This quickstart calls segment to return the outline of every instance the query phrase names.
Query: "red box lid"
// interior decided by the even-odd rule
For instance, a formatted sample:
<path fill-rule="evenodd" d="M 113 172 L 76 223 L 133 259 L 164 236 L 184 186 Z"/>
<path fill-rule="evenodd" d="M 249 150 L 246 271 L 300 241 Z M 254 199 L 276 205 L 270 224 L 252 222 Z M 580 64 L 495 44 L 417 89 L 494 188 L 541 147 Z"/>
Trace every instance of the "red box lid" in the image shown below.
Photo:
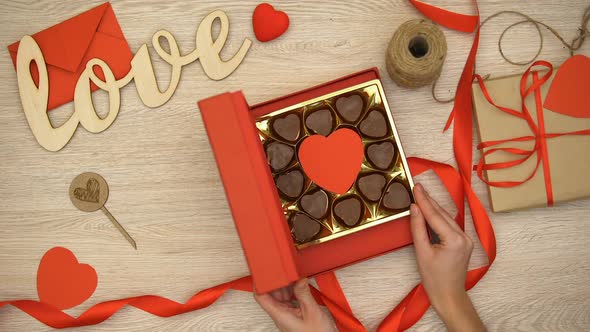
<path fill-rule="evenodd" d="M 203 100 L 198 103 L 224 186 L 226 194 L 247 261 L 258 292 L 262 293 L 285 286 L 299 278 L 294 260 L 296 250 L 292 243 L 291 235 L 285 218 L 257 131 L 242 92 L 224 94 Z"/>

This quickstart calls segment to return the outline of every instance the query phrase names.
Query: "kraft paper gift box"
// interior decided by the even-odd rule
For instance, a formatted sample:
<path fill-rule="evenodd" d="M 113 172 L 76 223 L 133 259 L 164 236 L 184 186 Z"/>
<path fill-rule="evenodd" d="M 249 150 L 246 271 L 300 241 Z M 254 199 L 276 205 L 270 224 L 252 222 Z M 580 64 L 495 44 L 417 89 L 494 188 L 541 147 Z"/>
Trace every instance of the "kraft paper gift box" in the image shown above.
<path fill-rule="evenodd" d="M 532 67 L 531 71 L 522 75 L 515 75 L 485 80 L 482 84 L 491 100 L 487 99 L 481 85 L 476 82 L 472 85 L 474 112 L 481 142 L 508 141 L 500 144 L 489 144 L 483 150 L 485 164 L 504 163 L 499 169 L 489 169 L 482 172 L 483 180 L 490 182 L 489 194 L 493 211 L 504 211 L 543 206 L 590 196 L 590 179 L 588 173 L 590 162 L 590 104 L 587 96 L 590 91 L 585 81 L 590 75 L 588 57 L 574 56 L 558 69 L 543 61 Z M 507 113 L 495 106 L 491 102 L 519 113 L 523 114 L 523 104 L 528 112 L 534 128 L 527 121 L 527 116 Z M 526 90 L 537 82 L 541 85 L 526 95 Z M 546 82 L 540 82 L 544 75 L 551 75 Z M 510 149 L 492 152 L 496 148 Z M 524 103 L 521 94 L 521 87 L 524 93 Z M 546 97 L 551 93 L 551 103 Z"/>
<path fill-rule="evenodd" d="M 203 100 L 198 103 L 248 265 L 258 292 L 263 293 L 285 286 L 303 277 L 309 277 L 343 267 L 390 251 L 412 243 L 409 227 L 409 205 L 413 200 L 412 190 L 413 184 L 406 161 L 380 81 L 378 69 L 369 69 L 334 81 L 250 107 L 241 92 L 226 93 Z M 341 128 L 357 130 L 363 143 L 361 171 L 354 173 L 353 184 L 346 193 L 334 194 L 310 180 L 299 161 L 300 144 L 317 132 L 326 136 L 335 132 L 345 132 Z M 352 205 L 361 206 L 357 221 L 334 219 L 336 206 L 345 201 Z M 380 126 L 360 125 L 365 119 L 383 116 L 388 126 L 384 140 L 367 138 L 364 131 L 376 136 Z M 283 160 L 282 166 L 274 162 L 270 146 L 277 142 L 286 149 L 290 140 L 295 155 Z M 381 143 L 371 150 L 395 148 L 395 155 L 389 164 L 377 156 L 370 160 L 365 155 L 369 145 Z M 362 113 L 355 116 L 335 108 L 340 96 L 351 105 L 362 100 Z M 302 178 L 304 191 L 292 193 L 293 188 L 281 186 L 281 176 L 292 177 L 293 173 Z M 295 229 L 300 221 L 321 229 L 310 238 L 301 242 Z M 306 207 L 303 197 L 309 195 L 325 201 L 325 212 L 313 204 Z M 381 185 L 384 178 L 389 182 L 380 189 L 381 196 L 368 194 L 367 183 Z M 292 132 L 282 128 L 292 115 L 296 114 L 297 121 Z M 406 192 L 401 199 L 392 201 L 384 198 L 394 192 L 396 186 L 397 193 Z M 315 126 L 313 121 L 322 118 L 331 120 L 322 126 Z M 320 226 L 309 223 L 313 216 Z M 288 171 L 276 171 L 285 167 Z M 347 153 L 345 148 L 339 153 Z"/>

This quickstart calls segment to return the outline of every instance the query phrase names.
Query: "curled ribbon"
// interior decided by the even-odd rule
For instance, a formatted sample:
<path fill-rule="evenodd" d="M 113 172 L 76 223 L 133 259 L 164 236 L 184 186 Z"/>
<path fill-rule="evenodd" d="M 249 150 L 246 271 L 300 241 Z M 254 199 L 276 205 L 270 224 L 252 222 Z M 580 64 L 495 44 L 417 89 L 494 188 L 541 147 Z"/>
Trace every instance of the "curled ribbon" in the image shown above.
<path fill-rule="evenodd" d="M 17 308 L 49 326 L 57 329 L 93 325 L 98 324 L 108 319 L 125 306 L 131 306 L 156 316 L 163 317 L 170 317 L 201 309 L 209 306 L 215 302 L 226 292 L 231 289 L 235 290 L 253 292 L 251 276 L 247 276 L 209 288 L 199 292 L 183 304 L 163 297 L 152 295 L 147 295 L 102 302 L 93 306 L 76 318 L 51 305 L 36 301 L 28 300 L 20 300 L 0 302 L 0 308 L 9 305 Z M 363 325 L 350 313 L 350 308 L 343 308 L 333 300 L 316 289 L 310 286 L 312 294 L 317 302 L 321 305 L 327 306 L 334 315 L 339 318 L 338 322 L 356 330 Z"/>
<path fill-rule="evenodd" d="M 482 181 L 491 186 L 508 188 L 520 185 L 532 179 L 536 174 L 542 163 L 544 171 L 544 178 L 548 205 L 550 206 L 554 203 L 549 163 L 546 140 L 567 135 L 590 135 L 590 129 L 574 131 L 563 133 L 546 133 L 545 128 L 540 87 L 548 81 L 553 72 L 553 67 L 548 61 L 535 61 L 523 74 L 520 81 L 521 111 L 500 106 L 494 103 L 481 76 L 475 74 L 475 79 L 480 87 L 483 95 L 489 103 L 501 111 L 526 121 L 531 131 L 532 135 L 511 138 L 499 140 L 482 142 L 477 146 L 478 150 L 484 150 L 479 161 L 474 167 L 478 176 Z M 490 181 L 484 177 L 483 171 L 492 170 L 507 169 L 524 163 L 535 155 L 536 157 L 535 166 L 526 178 L 518 181 Z M 493 163 L 485 163 L 485 157 L 498 152 L 502 152 L 522 157 L 513 160 Z M 525 142 L 533 140 L 534 146 L 530 149 L 523 149 L 511 147 L 497 147 L 503 144 L 513 142 Z M 527 97 L 534 94 L 537 120 L 536 124 L 524 101 Z M 545 75 L 539 76 L 540 71 L 534 69 L 538 66 L 546 68 Z M 528 77 L 532 77 L 532 84 L 527 87 Z"/>

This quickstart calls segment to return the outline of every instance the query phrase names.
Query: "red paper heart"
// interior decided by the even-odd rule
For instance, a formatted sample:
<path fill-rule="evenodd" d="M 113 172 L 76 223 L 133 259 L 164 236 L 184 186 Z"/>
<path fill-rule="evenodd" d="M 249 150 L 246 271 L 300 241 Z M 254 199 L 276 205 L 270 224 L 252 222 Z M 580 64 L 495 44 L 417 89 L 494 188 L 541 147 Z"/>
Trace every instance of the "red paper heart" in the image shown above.
<path fill-rule="evenodd" d="M 559 68 L 554 78 L 544 103 L 544 107 L 555 112 L 579 118 L 590 118 L 590 92 L 587 81 L 590 76 L 590 58 L 582 55 L 575 55 L 566 60 Z"/>
<path fill-rule="evenodd" d="M 87 264 L 80 264 L 73 253 L 68 249 L 61 247 L 54 247 L 45 253 L 40 262 L 37 273 L 37 290 L 40 302 L 52 305 L 61 310 L 74 307 L 82 303 L 90 297 L 94 292 L 97 286 L 98 281 L 96 272 L 93 267 Z"/>
<path fill-rule="evenodd" d="M 289 28 L 289 18 L 287 14 L 281 11 L 275 10 L 273 6 L 267 3 L 262 3 L 255 8 L 252 19 L 255 36 L 259 41 L 264 42 L 270 41 L 279 37 Z"/>
<path fill-rule="evenodd" d="M 364 157 L 364 148 L 360 137 L 354 130 L 344 128 L 337 130 L 327 137 L 319 135 L 313 135 L 305 139 L 300 146 L 298 156 L 304 171 L 309 178 L 319 186 L 329 191 L 339 194 L 347 192 L 354 182 L 360 170 Z"/>

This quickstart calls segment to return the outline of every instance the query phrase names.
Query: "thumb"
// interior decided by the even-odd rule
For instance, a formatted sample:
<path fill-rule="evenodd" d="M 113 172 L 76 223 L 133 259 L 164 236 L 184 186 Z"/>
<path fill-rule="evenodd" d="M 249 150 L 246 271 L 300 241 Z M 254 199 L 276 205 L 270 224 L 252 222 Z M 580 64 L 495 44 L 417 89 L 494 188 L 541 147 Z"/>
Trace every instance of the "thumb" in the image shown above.
<path fill-rule="evenodd" d="M 293 292 L 299 304 L 304 318 L 307 314 L 311 314 L 320 310 L 319 306 L 313 297 L 310 290 L 309 285 L 308 279 L 304 278 L 296 282 L 293 288 Z"/>

